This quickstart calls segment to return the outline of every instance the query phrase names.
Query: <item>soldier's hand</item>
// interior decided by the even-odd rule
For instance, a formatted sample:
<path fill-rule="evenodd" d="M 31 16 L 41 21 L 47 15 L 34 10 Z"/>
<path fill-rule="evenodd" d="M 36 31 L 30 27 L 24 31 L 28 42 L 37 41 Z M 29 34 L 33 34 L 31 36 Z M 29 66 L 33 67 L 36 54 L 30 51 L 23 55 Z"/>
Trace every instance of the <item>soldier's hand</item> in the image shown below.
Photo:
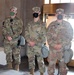
<path fill-rule="evenodd" d="M 35 45 L 35 44 L 36 43 L 31 41 L 27 44 L 32 47 Z"/>
<path fill-rule="evenodd" d="M 57 50 L 60 50 L 62 47 L 62 45 L 58 44 L 57 44 L 53 47 Z"/>
<path fill-rule="evenodd" d="M 11 38 L 13 37 L 9 36 L 6 38 L 10 41 L 13 39 Z"/>

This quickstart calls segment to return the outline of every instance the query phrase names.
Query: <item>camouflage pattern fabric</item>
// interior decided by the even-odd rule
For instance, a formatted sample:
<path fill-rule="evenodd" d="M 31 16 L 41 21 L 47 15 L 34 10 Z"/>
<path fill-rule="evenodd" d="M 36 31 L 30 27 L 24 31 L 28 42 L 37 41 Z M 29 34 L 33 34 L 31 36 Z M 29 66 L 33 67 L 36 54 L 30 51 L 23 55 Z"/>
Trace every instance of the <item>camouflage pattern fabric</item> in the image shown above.
<path fill-rule="evenodd" d="M 40 7 L 34 7 L 32 8 L 33 12 L 40 12 L 41 11 Z"/>
<path fill-rule="evenodd" d="M 5 20 L 3 26 L 3 30 L 2 28 L 4 39 L 4 50 L 6 54 L 6 58 L 8 63 L 13 61 L 12 56 L 13 54 L 15 62 L 16 63 L 18 63 L 19 65 L 20 61 L 20 49 L 17 45 L 18 38 L 19 36 L 22 32 L 23 24 L 22 22 L 19 18 L 15 17 L 11 22 L 11 18 L 9 17 L 6 19 Z M 12 38 L 12 40 L 10 41 L 8 41 L 7 36 L 11 36 Z"/>
<path fill-rule="evenodd" d="M 64 14 L 64 9 L 59 8 L 56 10 L 56 13 L 62 12 L 60 13 Z"/>
<path fill-rule="evenodd" d="M 28 52 L 27 53 L 28 57 L 29 61 L 28 59 L 29 63 L 29 69 L 31 69 L 35 68 L 35 61 L 34 63 L 35 59 L 35 54 L 37 56 L 38 66 L 39 64 L 39 69 L 41 73 L 44 73 L 45 69 L 44 63 L 43 60 L 41 53 L 41 49 L 42 45 L 46 40 L 45 36 L 46 38 L 46 30 L 45 23 L 43 23 L 43 22 L 39 20 L 39 21 L 36 22 L 32 21 L 29 23 L 28 24 L 28 25 L 25 32 L 25 39 L 28 41 L 26 42 L 33 41 L 36 43 L 35 46 L 31 47 L 32 46 L 28 46 Z"/>
<path fill-rule="evenodd" d="M 60 72 L 60 75 L 66 75 L 67 71 L 66 69 L 66 65 L 64 61 L 63 55 L 64 49 L 65 47 L 69 46 L 70 43 L 71 45 L 71 41 L 73 37 L 73 30 L 70 24 L 71 23 L 67 23 L 69 22 L 63 20 L 61 23 L 59 23 L 56 21 L 51 22 L 49 26 L 48 25 L 47 34 L 47 39 L 49 46 L 50 50 L 49 57 L 49 61 L 48 74 L 50 75 L 54 75 L 54 71 L 57 59 L 59 61 L 59 65 L 60 69 L 59 68 Z M 61 44 L 62 46 L 63 47 L 59 50 L 54 49 L 54 46 L 57 44 Z"/>

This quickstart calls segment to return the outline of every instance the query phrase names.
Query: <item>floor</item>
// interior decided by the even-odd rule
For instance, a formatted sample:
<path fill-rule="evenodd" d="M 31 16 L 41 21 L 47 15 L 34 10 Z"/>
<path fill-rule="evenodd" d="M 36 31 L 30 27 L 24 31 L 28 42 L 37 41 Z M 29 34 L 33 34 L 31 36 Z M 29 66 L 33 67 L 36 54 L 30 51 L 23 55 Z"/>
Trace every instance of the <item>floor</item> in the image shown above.
<path fill-rule="evenodd" d="M 7 70 L 7 66 L 4 66 L 0 65 L 0 75 L 29 75 L 28 62 L 28 58 L 26 57 L 22 57 L 21 61 L 22 61 L 20 65 L 20 71 L 19 72 L 14 70 Z M 74 75 L 74 67 L 69 67 L 69 71 L 67 75 Z M 40 75 L 39 70 L 38 72 L 38 68 L 37 61 L 35 59 L 36 63 L 36 65 L 35 69 L 36 67 L 35 71 L 35 75 Z M 46 66 L 46 70 L 44 74 L 44 75 L 48 75 L 47 72 L 47 67 L 48 63 L 46 62 L 45 61 Z M 55 73 L 54 75 L 57 75 L 58 74 L 58 70 L 56 68 Z"/>

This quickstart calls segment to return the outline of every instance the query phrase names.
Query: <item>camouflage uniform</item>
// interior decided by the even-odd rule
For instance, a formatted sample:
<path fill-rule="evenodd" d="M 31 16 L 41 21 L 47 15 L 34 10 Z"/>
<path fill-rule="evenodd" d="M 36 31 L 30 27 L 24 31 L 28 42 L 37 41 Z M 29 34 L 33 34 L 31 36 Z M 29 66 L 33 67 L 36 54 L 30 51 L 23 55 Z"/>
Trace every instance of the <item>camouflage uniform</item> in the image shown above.
<path fill-rule="evenodd" d="M 57 59 L 59 62 L 59 69 L 60 75 L 66 75 L 67 74 L 66 65 L 63 58 L 63 54 L 64 48 L 70 44 L 71 44 L 71 42 L 73 35 L 73 30 L 70 24 L 71 23 L 67 23 L 69 22 L 63 20 L 61 23 L 60 23 L 56 21 L 51 22 L 49 26 L 48 25 L 47 34 L 47 40 L 49 45 L 50 51 L 49 55 L 48 58 L 49 56 L 48 62 L 49 60 L 48 73 L 50 75 L 54 75 L 54 72 Z M 57 44 L 61 44 L 62 46 L 63 47 L 59 50 L 57 50 L 53 47 Z M 55 12 L 59 13 L 57 12 L 60 11 L 62 12 L 63 12 L 61 8 L 60 10 L 59 9 Z"/>
<path fill-rule="evenodd" d="M 35 42 L 35 46 L 31 47 L 32 46 L 28 46 L 28 52 L 27 52 L 29 64 L 29 69 L 35 69 L 35 54 L 37 56 L 38 66 L 39 64 L 39 69 L 41 73 L 44 73 L 45 69 L 44 63 L 43 60 L 41 53 L 41 47 L 42 45 L 45 41 L 45 34 L 46 30 L 45 23 L 44 23 L 40 20 L 39 20 L 36 22 L 32 21 L 28 23 L 28 25 L 25 32 L 25 37 L 28 43 L 28 41 L 34 41 Z M 33 7 L 34 11 L 39 11 L 39 10 L 36 6 L 35 10 Z"/>
<path fill-rule="evenodd" d="M 19 18 L 15 17 L 13 20 L 13 22 L 10 22 L 11 18 L 9 17 L 6 19 L 5 19 L 3 27 L 3 31 L 4 41 L 4 50 L 6 54 L 7 63 L 9 63 L 13 61 L 12 56 L 13 55 L 15 62 L 15 64 L 20 64 L 20 49 L 17 45 L 18 38 L 22 31 L 22 28 L 23 24 L 21 20 Z M 12 40 L 10 41 L 8 41 L 7 36 L 11 36 L 12 38 Z"/>

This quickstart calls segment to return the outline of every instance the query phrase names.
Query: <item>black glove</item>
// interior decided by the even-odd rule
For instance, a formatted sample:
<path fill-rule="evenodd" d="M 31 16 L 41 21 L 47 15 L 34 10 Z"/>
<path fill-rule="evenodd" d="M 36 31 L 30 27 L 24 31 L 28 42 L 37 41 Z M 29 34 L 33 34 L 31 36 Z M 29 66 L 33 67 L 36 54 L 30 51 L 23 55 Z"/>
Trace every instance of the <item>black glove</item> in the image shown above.
<path fill-rule="evenodd" d="M 20 45 L 21 40 L 19 39 L 17 43 L 17 46 L 21 46 Z"/>

